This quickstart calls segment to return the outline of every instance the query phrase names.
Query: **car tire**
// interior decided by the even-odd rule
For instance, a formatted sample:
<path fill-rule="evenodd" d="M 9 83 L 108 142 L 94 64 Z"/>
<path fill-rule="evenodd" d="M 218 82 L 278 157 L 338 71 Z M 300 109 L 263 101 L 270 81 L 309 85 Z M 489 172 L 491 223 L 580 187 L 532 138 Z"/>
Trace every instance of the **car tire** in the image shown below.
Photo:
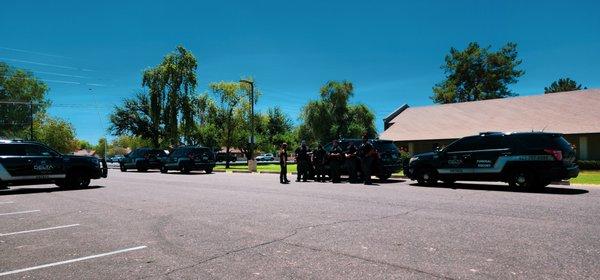
<path fill-rule="evenodd" d="M 443 180 L 443 183 L 446 185 L 451 186 L 455 184 L 456 180 Z"/>
<path fill-rule="evenodd" d="M 530 171 L 525 169 L 517 170 L 510 173 L 508 182 L 511 187 L 521 191 L 526 191 L 539 190 L 542 185 L 537 179 L 534 173 Z"/>
<path fill-rule="evenodd" d="M 388 173 L 384 173 L 386 174 L 381 174 L 377 176 L 381 181 L 386 181 L 390 178 L 392 174 Z"/>
<path fill-rule="evenodd" d="M 211 174 L 213 172 L 213 168 L 206 168 L 205 171 L 207 174 Z"/>
<path fill-rule="evenodd" d="M 65 179 L 56 183 L 57 186 L 64 188 L 83 188 L 88 187 L 91 181 L 92 180 L 88 177 L 83 176 L 79 175 L 68 175 Z"/>
<path fill-rule="evenodd" d="M 127 172 L 127 168 L 123 165 L 125 164 L 120 164 L 120 171 L 123 172 Z"/>
<path fill-rule="evenodd" d="M 431 168 L 424 168 L 416 172 L 418 174 L 418 178 L 417 181 L 419 185 L 434 185 L 438 182 L 437 176 L 437 172 L 435 169 Z"/>
<path fill-rule="evenodd" d="M 168 168 L 165 166 L 161 166 L 160 171 L 160 172 L 164 174 L 168 173 Z"/>
<path fill-rule="evenodd" d="M 179 169 L 180 171 L 180 173 L 185 174 L 189 174 L 191 170 L 188 165 L 184 164 L 182 164 Z"/>

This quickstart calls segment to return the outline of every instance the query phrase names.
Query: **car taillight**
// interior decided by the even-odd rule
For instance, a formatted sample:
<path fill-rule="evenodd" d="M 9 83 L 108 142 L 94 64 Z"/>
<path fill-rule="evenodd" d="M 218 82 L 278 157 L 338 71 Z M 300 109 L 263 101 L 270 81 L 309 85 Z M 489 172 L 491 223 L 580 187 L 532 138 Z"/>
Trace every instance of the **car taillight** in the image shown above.
<path fill-rule="evenodd" d="M 549 154 L 553 156 L 557 161 L 559 161 L 563 159 L 563 155 L 561 150 L 549 149 L 545 149 L 544 151 Z"/>

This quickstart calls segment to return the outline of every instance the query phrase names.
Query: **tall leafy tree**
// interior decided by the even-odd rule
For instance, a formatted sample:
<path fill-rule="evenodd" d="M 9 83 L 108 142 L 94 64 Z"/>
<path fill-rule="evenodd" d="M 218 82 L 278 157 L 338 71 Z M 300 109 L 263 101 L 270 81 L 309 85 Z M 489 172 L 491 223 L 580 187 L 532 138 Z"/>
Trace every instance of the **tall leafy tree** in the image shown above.
<path fill-rule="evenodd" d="M 568 78 L 561 78 L 556 81 L 552 82 L 550 86 L 544 88 L 544 92 L 547 94 L 548 93 L 565 92 L 570 91 L 581 90 L 582 89 L 582 85 L 577 83 L 577 82 L 567 77 Z"/>
<path fill-rule="evenodd" d="M 226 153 L 229 154 L 230 150 L 234 145 L 236 131 L 239 127 L 240 123 L 236 119 L 236 113 L 243 107 L 242 94 L 239 83 L 233 82 L 220 82 L 216 83 L 211 83 L 209 86 L 217 101 L 218 111 L 218 120 L 221 138 L 221 143 L 226 149 Z M 227 156 L 226 168 L 229 168 L 229 159 Z"/>
<path fill-rule="evenodd" d="M 191 142 L 195 127 L 194 116 L 194 94 L 197 83 L 196 71 L 197 61 L 193 54 L 179 45 L 175 51 L 166 55 L 161 63 L 155 67 L 145 70 L 142 79 L 142 86 L 146 88 L 147 92 L 141 93 L 130 99 L 124 100 L 124 105 L 116 107 L 111 117 L 111 131 L 116 135 L 123 133 L 130 133 L 150 140 L 154 147 L 170 145 L 175 146 L 179 145 L 182 139 L 186 142 Z"/>
<path fill-rule="evenodd" d="M 45 117 L 45 113 L 50 103 L 46 96 L 48 89 L 47 85 L 33 76 L 30 72 L 14 68 L 5 63 L 0 62 L 0 102 L 5 102 L 0 104 L 0 137 L 13 138 L 29 138 L 31 122 L 37 119 L 41 120 Z M 22 102 L 20 104 L 6 102 Z"/>
<path fill-rule="evenodd" d="M 499 50 L 494 52 L 490 50 L 491 47 L 482 48 L 476 43 L 472 42 L 463 51 L 451 48 L 450 52 L 445 58 L 445 64 L 441 67 L 444 71 L 446 75 L 446 79 L 433 87 L 433 96 L 430 98 L 436 103 L 454 103 L 508 97 L 517 95 L 508 89 L 508 85 L 518 82 L 518 77 L 521 77 L 525 72 L 516 68 L 523 62 L 518 58 L 517 45 L 514 43 L 508 43 Z"/>
<path fill-rule="evenodd" d="M 135 135 L 150 140 L 152 146 L 156 148 L 159 147 L 162 134 L 162 130 L 157 129 L 153 119 L 151 115 L 150 97 L 145 93 L 141 92 L 132 97 L 134 98 L 125 99 L 122 105 L 115 107 L 112 114 L 110 116 L 110 125 L 109 130 L 115 135 Z"/>
<path fill-rule="evenodd" d="M 286 134 L 289 134 L 293 127 L 290 119 L 279 107 L 270 108 L 267 112 L 266 135 L 267 135 L 268 143 L 271 145 L 270 150 L 275 150 L 284 142 L 289 138 Z"/>
<path fill-rule="evenodd" d="M 69 122 L 60 119 L 47 117 L 43 117 L 35 122 L 35 130 L 36 140 L 41 142 L 62 153 L 70 153 L 76 150 L 78 145 L 74 128 Z"/>
<path fill-rule="evenodd" d="M 301 114 L 302 123 L 298 130 L 300 138 L 306 140 L 313 142 L 328 142 L 334 139 L 343 138 L 357 138 L 366 133 L 371 137 L 375 136 L 374 115 L 366 105 L 362 104 L 352 105 L 348 103 L 353 94 L 353 86 L 350 82 L 344 81 L 340 82 L 336 81 L 329 81 L 320 90 L 320 100 L 309 101 L 304 107 Z"/>

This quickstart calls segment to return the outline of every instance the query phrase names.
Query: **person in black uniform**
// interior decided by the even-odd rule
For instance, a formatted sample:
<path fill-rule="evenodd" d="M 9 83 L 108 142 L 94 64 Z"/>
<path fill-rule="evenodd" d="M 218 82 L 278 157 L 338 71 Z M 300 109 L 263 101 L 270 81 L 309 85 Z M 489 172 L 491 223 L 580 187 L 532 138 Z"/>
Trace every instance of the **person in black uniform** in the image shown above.
<path fill-rule="evenodd" d="M 352 183 L 357 183 L 358 179 L 357 172 L 360 167 L 360 161 L 358 157 L 356 146 L 352 143 L 350 143 L 350 145 L 346 154 L 346 159 L 347 168 L 349 176 L 349 182 Z"/>
<path fill-rule="evenodd" d="M 313 152 L 313 162 L 315 174 L 315 181 L 320 182 L 325 182 L 324 166 L 325 164 L 326 156 L 326 152 L 323 148 L 323 144 L 319 144 L 317 149 Z"/>
<path fill-rule="evenodd" d="M 332 147 L 329 153 L 329 157 L 331 172 L 332 182 L 335 183 L 339 183 L 340 181 L 340 166 L 342 162 L 343 158 L 343 152 L 341 148 L 338 144 L 338 140 L 334 140 L 332 146 Z"/>
<path fill-rule="evenodd" d="M 287 184 L 290 182 L 287 178 L 287 162 L 288 158 L 287 149 L 287 145 L 288 144 L 284 143 L 281 145 L 281 149 L 279 153 L 280 169 L 280 183 L 283 184 Z"/>
<path fill-rule="evenodd" d="M 366 133 L 363 137 L 363 142 L 359 149 L 359 154 L 361 158 L 361 163 L 363 180 L 365 185 L 372 185 L 371 176 L 371 170 L 374 158 L 374 149 L 372 145 L 368 140 Z"/>
<path fill-rule="evenodd" d="M 308 165 L 310 160 L 309 157 L 309 151 L 307 147 L 306 142 L 303 140 L 300 147 L 296 149 L 295 154 L 297 165 L 297 182 L 304 181 L 302 182 L 307 182 L 308 172 L 309 167 Z"/>

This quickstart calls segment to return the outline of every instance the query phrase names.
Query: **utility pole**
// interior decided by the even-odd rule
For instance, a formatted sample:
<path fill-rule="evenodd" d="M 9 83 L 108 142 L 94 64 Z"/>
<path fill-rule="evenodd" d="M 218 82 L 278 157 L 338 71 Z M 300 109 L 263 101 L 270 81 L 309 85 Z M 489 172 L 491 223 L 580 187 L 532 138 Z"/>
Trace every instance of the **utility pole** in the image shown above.
<path fill-rule="evenodd" d="M 30 100 L 30 104 L 29 102 L 30 108 L 30 140 L 33 141 L 34 139 L 34 123 L 33 125 L 34 119 L 33 100 Z"/>
<path fill-rule="evenodd" d="M 249 80 L 245 80 L 243 79 L 239 81 L 241 82 L 239 83 L 245 83 L 250 85 L 250 100 L 251 106 L 250 123 L 250 127 L 251 133 L 249 146 L 249 167 L 250 171 L 255 172 L 256 170 L 256 165 L 254 161 L 254 82 Z"/>

